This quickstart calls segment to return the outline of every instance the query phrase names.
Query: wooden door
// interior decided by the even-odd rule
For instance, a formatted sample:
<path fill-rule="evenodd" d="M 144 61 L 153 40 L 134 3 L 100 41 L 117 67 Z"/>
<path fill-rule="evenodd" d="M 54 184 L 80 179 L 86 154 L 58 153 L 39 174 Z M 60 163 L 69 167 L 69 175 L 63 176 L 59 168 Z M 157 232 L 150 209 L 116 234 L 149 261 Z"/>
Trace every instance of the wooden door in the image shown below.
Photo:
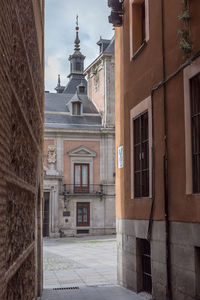
<path fill-rule="evenodd" d="M 89 193 L 89 164 L 74 164 L 74 192 L 77 193 Z"/>
<path fill-rule="evenodd" d="M 90 226 L 90 203 L 88 202 L 81 202 L 77 203 L 77 226 Z"/>

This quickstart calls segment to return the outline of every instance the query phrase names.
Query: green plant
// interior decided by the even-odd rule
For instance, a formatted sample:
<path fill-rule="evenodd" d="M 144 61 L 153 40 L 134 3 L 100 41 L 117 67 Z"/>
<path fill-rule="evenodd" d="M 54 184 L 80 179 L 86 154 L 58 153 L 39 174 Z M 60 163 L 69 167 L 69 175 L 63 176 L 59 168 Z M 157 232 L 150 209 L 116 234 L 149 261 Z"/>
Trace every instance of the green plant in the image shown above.
<path fill-rule="evenodd" d="M 189 9 L 184 9 L 184 11 L 183 9 L 181 13 L 178 17 L 178 19 L 181 21 L 188 21 L 190 18 L 190 14 Z"/>
<path fill-rule="evenodd" d="M 185 54 L 183 58 L 185 59 L 189 58 L 191 54 L 193 49 L 193 45 L 191 37 L 190 27 L 190 23 L 189 22 L 191 17 L 190 15 L 189 4 L 189 0 L 181 0 L 181 3 L 182 1 L 184 7 L 183 8 L 179 16 L 178 17 L 179 21 L 182 22 L 182 29 L 178 30 L 178 34 L 180 35 L 180 47 L 184 53 Z"/>
<path fill-rule="evenodd" d="M 190 54 L 192 51 L 193 47 L 190 41 L 187 40 L 182 38 L 180 41 L 180 46 L 183 51 L 187 54 Z"/>

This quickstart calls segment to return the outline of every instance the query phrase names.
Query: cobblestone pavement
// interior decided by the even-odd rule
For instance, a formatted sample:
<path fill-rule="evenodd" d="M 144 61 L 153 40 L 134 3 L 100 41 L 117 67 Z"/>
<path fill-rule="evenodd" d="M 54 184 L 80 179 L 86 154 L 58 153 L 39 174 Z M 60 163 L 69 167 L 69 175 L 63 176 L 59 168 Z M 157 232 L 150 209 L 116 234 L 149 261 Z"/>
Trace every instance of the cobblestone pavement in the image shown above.
<path fill-rule="evenodd" d="M 44 279 L 44 288 L 49 289 L 58 288 L 91 286 L 98 285 L 115 285 L 117 282 L 117 269 L 116 240 L 114 236 L 105 236 L 101 237 L 91 237 L 73 238 L 51 239 L 44 239 L 44 253 L 43 257 Z"/>

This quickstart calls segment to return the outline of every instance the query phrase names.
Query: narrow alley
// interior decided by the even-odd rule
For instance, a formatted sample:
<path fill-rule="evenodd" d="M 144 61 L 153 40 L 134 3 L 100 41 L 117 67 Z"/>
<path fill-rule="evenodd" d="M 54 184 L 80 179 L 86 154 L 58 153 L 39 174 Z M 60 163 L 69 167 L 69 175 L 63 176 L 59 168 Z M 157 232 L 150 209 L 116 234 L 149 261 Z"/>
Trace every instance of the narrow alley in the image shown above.
<path fill-rule="evenodd" d="M 44 239 L 43 258 L 44 282 L 44 291 L 42 300 L 62 300 L 66 299 L 75 300 L 101 300 L 137 300 L 148 299 L 144 294 L 140 296 L 137 295 L 131 291 L 117 285 L 117 251 L 116 238 L 113 236 L 98 236 L 75 238 Z"/>

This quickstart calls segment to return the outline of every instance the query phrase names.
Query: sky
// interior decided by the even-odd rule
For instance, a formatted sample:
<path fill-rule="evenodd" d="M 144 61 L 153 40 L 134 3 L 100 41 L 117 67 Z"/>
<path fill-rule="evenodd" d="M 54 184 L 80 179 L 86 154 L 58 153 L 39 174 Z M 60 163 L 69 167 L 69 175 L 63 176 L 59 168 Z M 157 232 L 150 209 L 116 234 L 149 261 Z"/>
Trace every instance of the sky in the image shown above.
<path fill-rule="evenodd" d="M 61 85 L 66 85 L 68 80 L 67 77 L 69 74 L 69 63 L 68 58 L 71 53 L 72 55 L 74 51 L 74 47 L 76 20 L 76 15 L 79 14 L 79 37 L 81 41 L 81 53 L 86 56 L 85 63 L 85 69 L 99 54 L 99 48 L 96 44 L 100 37 L 100 36 L 105 39 L 111 39 L 114 34 L 112 24 L 109 24 L 108 19 L 110 12 L 110 10 L 107 5 L 107 0 L 46 0 L 45 3 L 45 76 L 45 90 L 53 92 L 57 84 L 57 75 L 61 74 Z"/>

